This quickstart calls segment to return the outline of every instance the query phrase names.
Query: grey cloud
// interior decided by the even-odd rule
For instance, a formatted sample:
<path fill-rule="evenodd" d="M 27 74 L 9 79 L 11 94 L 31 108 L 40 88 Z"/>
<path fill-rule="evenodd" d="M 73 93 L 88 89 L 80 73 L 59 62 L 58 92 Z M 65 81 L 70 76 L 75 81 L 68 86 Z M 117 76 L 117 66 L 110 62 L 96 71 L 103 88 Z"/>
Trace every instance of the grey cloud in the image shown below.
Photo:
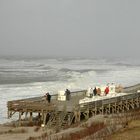
<path fill-rule="evenodd" d="M 139 10 L 140 0 L 119 0 L 115 1 L 111 0 L 57 0 L 23 0 L 1 0 L 0 3 L 0 55 L 28 55 L 49 56 L 65 56 L 102 57 L 100 56 L 107 57 L 111 56 L 120 57 L 125 56 L 123 57 L 135 56 L 139 57 L 140 33 L 140 21 L 139 17 L 140 9 Z"/>

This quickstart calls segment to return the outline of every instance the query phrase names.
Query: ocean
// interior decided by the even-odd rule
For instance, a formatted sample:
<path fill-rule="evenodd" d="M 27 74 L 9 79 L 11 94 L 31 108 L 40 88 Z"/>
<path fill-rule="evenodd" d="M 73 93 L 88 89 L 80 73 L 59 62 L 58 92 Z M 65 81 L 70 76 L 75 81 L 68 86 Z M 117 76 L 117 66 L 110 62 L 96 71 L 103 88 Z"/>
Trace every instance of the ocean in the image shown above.
<path fill-rule="evenodd" d="M 139 59 L 125 58 L 121 59 L 121 58 L 113 58 L 108 59 L 102 58 L 82 58 L 78 57 L 72 58 L 59 58 L 41 57 L 43 58 L 35 57 L 29 57 L 31 58 L 25 57 L 0 57 L 0 124 L 13 120 L 11 119 L 7 119 L 7 101 L 31 97 L 42 96 L 48 91 L 52 94 L 56 94 L 60 90 L 64 90 L 67 88 L 71 90 L 71 91 L 78 90 L 86 89 L 91 86 L 102 85 L 109 83 L 121 84 L 123 86 L 127 86 L 136 84 L 140 82 L 140 63 Z"/>

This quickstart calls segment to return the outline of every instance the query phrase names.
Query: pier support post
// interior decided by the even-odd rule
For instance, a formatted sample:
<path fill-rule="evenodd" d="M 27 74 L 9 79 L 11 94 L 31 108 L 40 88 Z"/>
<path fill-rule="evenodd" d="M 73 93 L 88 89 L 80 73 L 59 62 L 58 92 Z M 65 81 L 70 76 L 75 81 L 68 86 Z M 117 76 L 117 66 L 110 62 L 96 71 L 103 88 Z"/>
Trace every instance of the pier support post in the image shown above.
<path fill-rule="evenodd" d="M 104 106 L 102 106 L 102 116 L 104 113 Z"/>
<path fill-rule="evenodd" d="M 21 126 L 21 112 L 19 112 L 19 126 Z"/>
<path fill-rule="evenodd" d="M 95 105 L 95 115 L 97 115 L 97 107 Z"/>
<path fill-rule="evenodd" d="M 43 121 L 44 127 L 46 125 L 46 121 L 47 113 L 43 113 L 44 117 L 43 116 Z"/>
<path fill-rule="evenodd" d="M 137 97 L 136 102 L 136 106 L 139 107 L 139 99 Z"/>
<path fill-rule="evenodd" d="M 74 111 L 75 120 L 75 124 L 77 121 L 77 113 L 78 112 Z"/>
<path fill-rule="evenodd" d="M 10 117 L 10 113 L 9 108 L 7 113 L 8 115 L 8 120 Z"/>
<path fill-rule="evenodd" d="M 109 104 L 109 112 L 108 112 L 110 115 L 111 111 L 111 104 Z"/>
<path fill-rule="evenodd" d="M 42 116 L 41 117 L 41 121 L 45 120 L 44 119 L 44 111 L 42 110 L 41 112 Z"/>
<path fill-rule="evenodd" d="M 80 122 L 81 112 L 79 111 L 77 112 L 78 118 L 78 122 Z"/>
<path fill-rule="evenodd" d="M 86 113 L 86 120 L 90 119 L 89 118 L 89 110 L 87 110 Z"/>
<path fill-rule="evenodd" d="M 42 114 L 38 113 L 38 117 L 39 123 L 41 120 L 41 115 Z"/>
<path fill-rule="evenodd" d="M 114 106 L 115 106 L 114 110 L 116 114 L 117 111 L 117 108 L 116 101 Z"/>
<path fill-rule="evenodd" d="M 75 119 L 75 123 L 80 122 L 80 118 L 81 114 L 80 111 L 75 111 L 74 113 Z"/>
<path fill-rule="evenodd" d="M 31 123 L 33 118 L 32 117 L 32 112 L 30 112 L 30 121 Z"/>
<path fill-rule="evenodd" d="M 69 114 L 68 116 L 68 126 L 72 125 L 71 124 L 71 119 Z"/>
<path fill-rule="evenodd" d="M 25 120 L 27 120 L 28 116 L 27 118 L 28 112 L 26 110 L 25 115 Z"/>

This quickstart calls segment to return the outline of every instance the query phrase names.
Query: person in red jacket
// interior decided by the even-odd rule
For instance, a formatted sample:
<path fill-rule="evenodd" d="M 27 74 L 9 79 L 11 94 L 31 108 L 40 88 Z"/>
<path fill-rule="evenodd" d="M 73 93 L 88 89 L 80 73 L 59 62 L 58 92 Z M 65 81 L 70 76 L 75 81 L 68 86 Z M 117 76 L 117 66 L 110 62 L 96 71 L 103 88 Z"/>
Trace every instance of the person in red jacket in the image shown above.
<path fill-rule="evenodd" d="M 105 91 L 105 95 L 107 95 L 109 92 L 109 87 L 108 86 L 106 87 L 104 93 Z"/>

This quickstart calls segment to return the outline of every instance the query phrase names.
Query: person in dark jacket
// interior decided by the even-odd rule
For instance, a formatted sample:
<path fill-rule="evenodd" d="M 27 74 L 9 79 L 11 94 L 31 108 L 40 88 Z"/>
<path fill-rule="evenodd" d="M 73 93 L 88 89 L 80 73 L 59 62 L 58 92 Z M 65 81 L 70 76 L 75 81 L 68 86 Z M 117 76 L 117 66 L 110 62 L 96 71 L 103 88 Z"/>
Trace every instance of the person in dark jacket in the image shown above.
<path fill-rule="evenodd" d="M 93 91 L 95 97 L 97 95 L 97 91 L 96 86 Z"/>
<path fill-rule="evenodd" d="M 48 92 L 47 97 L 48 103 L 52 102 L 51 101 L 51 96 Z"/>
<path fill-rule="evenodd" d="M 66 95 L 66 100 L 70 100 L 70 93 L 71 95 L 70 90 L 66 89 L 65 93 Z"/>
<path fill-rule="evenodd" d="M 48 91 L 45 96 L 45 97 L 48 102 L 49 104 L 51 100 L 51 96 Z"/>

